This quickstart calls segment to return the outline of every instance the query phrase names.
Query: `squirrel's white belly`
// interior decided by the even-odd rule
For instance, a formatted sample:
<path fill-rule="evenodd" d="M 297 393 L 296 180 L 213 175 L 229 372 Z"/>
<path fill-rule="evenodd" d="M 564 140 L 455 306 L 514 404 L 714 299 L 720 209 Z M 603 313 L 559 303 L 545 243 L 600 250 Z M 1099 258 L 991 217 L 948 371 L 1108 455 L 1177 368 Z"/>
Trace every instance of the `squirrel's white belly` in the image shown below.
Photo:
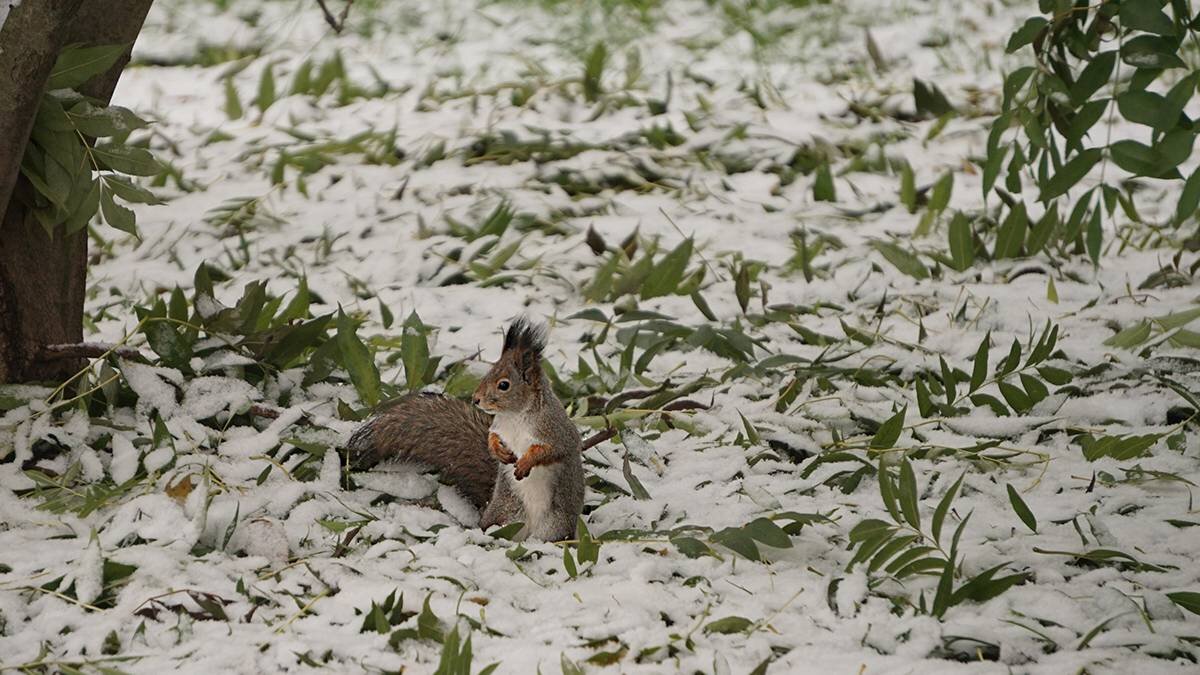
<path fill-rule="evenodd" d="M 527 452 L 530 446 L 537 442 L 532 434 L 530 425 L 521 418 L 514 415 L 497 414 L 493 419 L 490 430 L 498 435 L 512 453 L 519 459 Z"/>
<path fill-rule="evenodd" d="M 560 467 L 556 465 L 542 466 L 535 466 L 527 477 L 519 481 L 515 479 L 512 465 L 504 465 L 502 469 L 502 474 L 520 498 L 526 514 L 528 527 L 533 527 L 550 512 L 553 493 L 554 477 Z M 539 442 L 532 434 L 531 426 L 520 417 L 499 414 L 494 417 L 491 428 L 518 459 L 526 453 L 531 445 Z"/>

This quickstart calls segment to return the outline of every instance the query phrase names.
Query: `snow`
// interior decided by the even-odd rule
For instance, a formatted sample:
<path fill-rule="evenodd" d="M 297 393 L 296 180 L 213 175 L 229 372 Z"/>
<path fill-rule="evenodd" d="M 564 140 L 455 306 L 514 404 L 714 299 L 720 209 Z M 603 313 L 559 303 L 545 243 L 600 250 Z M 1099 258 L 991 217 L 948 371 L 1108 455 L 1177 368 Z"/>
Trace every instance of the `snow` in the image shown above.
<path fill-rule="evenodd" d="M 704 258 L 703 294 L 722 327 L 737 326 L 761 341 L 755 360 L 774 354 L 817 360 L 849 374 L 802 378 L 795 400 L 776 406 L 789 375 L 734 369 L 734 361 L 682 344 L 660 353 L 626 390 L 707 379 L 690 397 L 708 409 L 637 418 L 631 432 L 586 451 L 588 531 L 737 527 L 780 510 L 830 515 L 752 562 L 716 545 L 720 557 L 686 558 L 661 533 L 602 544 L 597 560 L 569 579 L 559 545 L 499 540 L 476 529 L 478 513 L 457 492 L 407 464 L 349 473 L 335 450 L 356 429 L 337 404 L 359 405 L 352 386 L 332 381 L 303 386 L 299 369 L 270 374 L 260 387 L 246 381 L 260 366 L 220 338 L 190 364 L 195 376 L 125 358 L 117 362 L 122 382 L 137 395 L 100 413 L 48 407 L 46 387 L 0 389 L 24 404 L 0 411 L 0 670 L 45 658 L 73 662 L 101 658 L 107 635 L 117 635 L 123 672 L 275 672 L 327 669 L 434 672 L 440 646 L 361 630 L 364 613 L 394 590 L 411 613 L 426 600 L 447 628 L 473 619 L 474 672 L 495 661 L 501 673 L 559 672 L 564 657 L 596 673 L 747 673 L 770 657 L 769 672 L 933 673 L 1194 672 L 1198 621 L 1166 594 L 1200 590 L 1200 531 L 1168 521 L 1194 522 L 1200 441 L 1189 426 L 1178 450 L 1161 441 L 1142 459 L 1086 461 L 1070 434 L 1174 433 L 1167 411 L 1188 404 L 1156 376 L 1198 392 L 1197 350 L 1164 345 L 1144 354 L 1102 344 L 1115 330 L 1196 306 L 1194 287 L 1132 290 L 1171 259 L 1171 249 L 1108 250 L 1101 262 L 1002 261 L 921 281 L 901 275 L 869 245 L 886 236 L 927 251 L 944 249 L 944 224 L 925 240 L 911 235 L 919 217 L 900 206 L 849 216 L 898 199 L 895 173 L 839 172 L 853 146 L 869 160 L 908 160 L 922 186 L 954 170 L 953 208 L 980 207 L 980 175 L 963 167 L 983 152 L 989 111 L 996 106 L 1005 39 L 1034 3 L 866 0 L 824 4 L 664 1 L 646 23 L 622 3 L 424 2 L 354 3 L 348 32 L 333 36 L 314 7 L 292 3 L 157 1 L 114 100 L 157 121 L 150 141 L 197 189 L 160 188 L 167 206 L 136 205 L 141 240 L 98 227 L 111 246 L 95 248 L 86 311 L 96 343 L 118 342 L 137 322 L 131 308 L 180 285 L 189 295 L 196 266 L 206 260 L 232 277 L 194 309 L 205 318 L 233 305 L 247 281 L 265 279 L 272 294 L 290 296 L 305 276 L 317 310 L 361 315 L 385 382 L 406 381 L 394 347 L 402 318 L 415 310 L 429 327 L 431 352 L 481 375 L 510 318 L 524 313 L 552 324 L 547 359 L 561 377 L 620 360 L 619 321 L 595 354 L 583 345 L 604 326 L 565 318 L 583 309 L 632 309 L 631 298 L 592 304 L 583 295 L 602 261 L 584 243 L 589 226 L 612 248 L 635 230 L 668 251 L 689 235 Z M 863 420 L 880 422 L 908 404 L 901 445 L 937 449 L 911 458 L 926 523 L 943 493 L 966 472 L 946 530 L 971 514 L 960 545 L 966 575 L 1006 562 L 1033 579 L 983 603 L 961 603 L 937 620 L 887 598 L 933 597 L 934 578 L 878 584 L 861 565 L 848 572 L 850 529 L 863 518 L 889 518 L 872 475 L 847 492 L 826 482 L 863 464 L 831 461 L 802 476 L 822 452 L 871 440 Z M 1049 319 L 1061 327 L 1060 355 L 1047 363 L 1076 372 L 1078 392 L 1051 394 L 1027 415 L 998 417 L 982 406 L 962 416 L 921 418 L 909 384 L 874 386 L 851 375 L 938 372 L 938 357 L 969 374 L 977 345 L 992 332 L 991 366 Z M 337 152 L 298 191 L 294 166 L 273 186 L 269 171 L 282 152 L 393 128 L 404 158 L 393 165 Z M 673 94 L 665 113 L 586 102 L 576 92 L 583 54 L 601 38 L 611 47 L 603 88 L 617 93 L 641 56 L 637 101 Z M 337 50 L 356 85 L 389 84 L 386 95 L 347 100 L 290 93 L 294 74 L 307 58 L 317 68 Z M 91 488 L 132 485 L 95 510 L 53 510 L 24 467 L 58 476 L 76 462 Z M 499 163 L 470 154 L 486 133 L 594 146 L 569 158 Z M 977 101 L 929 141 L 930 122 L 899 121 L 887 113 L 912 110 L 911 77 L 936 82 L 956 104 Z M 775 170 L 808 147 L 834 154 L 837 204 L 812 201 L 812 175 L 784 184 Z M 466 240 L 451 233 L 447 218 L 476 228 L 503 197 L 520 215 L 503 235 Z M 639 188 L 572 195 L 548 178 L 562 172 L 627 179 Z M 828 239 L 811 282 L 788 266 L 799 230 Z M 1076 552 L 1116 548 L 1164 571 L 1097 566 L 1046 551 Z M 261 218 L 237 227 L 209 218 L 227 199 L 257 197 Z M 1146 220 L 1165 221 L 1178 184 L 1141 183 Z M 692 327 L 702 322 L 690 296 L 637 302 Z M 734 289 L 738 260 L 765 263 L 752 297 L 744 315 Z M 843 322 L 879 339 L 831 348 L 799 340 L 797 327 L 841 340 Z M 760 32 L 792 27 L 779 41 L 760 44 L 730 22 L 743 7 Z M 268 61 L 281 97 L 263 113 L 252 102 Z M 517 249 L 495 278 L 477 279 L 475 266 L 510 244 Z M 743 616 L 756 627 L 745 635 L 704 630 L 714 619 Z M 1012 484 L 1038 519 L 1035 533 L 1014 515 L 1006 487 Z M 637 134 L 669 125 L 685 139 L 656 149 Z M 226 77 L 238 88 L 245 115 L 230 120 L 222 110 Z M 763 304 L 798 306 L 789 322 L 759 322 Z M 137 567 L 127 579 L 105 587 L 105 561 Z M 866 26 L 889 63 L 876 72 L 863 43 Z M 189 591 L 215 596 L 229 622 L 217 619 Z M 878 106 L 881 120 L 856 119 L 847 102 Z M 514 105 L 510 83 L 534 83 L 528 104 Z M 623 458 L 650 498 L 628 495 Z M 425 166 L 419 159 L 442 142 L 448 157 Z M 601 652 L 623 652 L 612 666 L 587 661 Z M 256 403 L 280 415 L 246 421 Z M 746 418 L 762 442 L 740 442 Z M 959 451 L 987 441 L 999 443 L 970 457 Z M 1115 616 L 1085 647 L 1083 635 Z M 384 329 L 381 302 L 398 320 Z M 1051 274 L 1059 301 L 1046 299 Z"/>
<path fill-rule="evenodd" d="M 20 6 L 22 0 L 3 0 L 0 4 L 0 30 L 2 28 L 12 10 L 14 10 Z"/>
<path fill-rule="evenodd" d="M 115 434 L 112 439 L 112 457 L 109 470 L 114 482 L 122 484 L 133 478 L 137 470 L 139 462 L 139 453 L 128 438 L 120 434 Z"/>

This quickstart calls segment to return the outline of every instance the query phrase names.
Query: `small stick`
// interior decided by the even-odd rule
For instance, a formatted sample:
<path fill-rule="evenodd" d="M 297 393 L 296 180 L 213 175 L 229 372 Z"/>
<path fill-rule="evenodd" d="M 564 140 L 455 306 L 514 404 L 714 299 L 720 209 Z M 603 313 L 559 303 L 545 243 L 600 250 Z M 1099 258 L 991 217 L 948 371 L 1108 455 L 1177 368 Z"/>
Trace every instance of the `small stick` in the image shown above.
<path fill-rule="evenodd" d="M 585 439 L 582 444 L 581 451 L 586 450 L 612 438 L 616 433 L 616 429 L 609 427 Z"/>
<path fill-rule="evenodd" d="M 80 343 L 51 344 L 43 347 L 40 360 L 56 360 L 86 358 L 98 358 L 113 354 L 123 358 L 147 361 L 146 357 L 136 348 L 122 347 L 106 343 L 85 342 Z"/>
<path fill-rule="evenodd" d="M 335 18 L 328 8 L 326 4 L 325 0 L 316 0 L 323 13 L 325 20 L 335 32 L 340 34 L 343 29 L 351 6 L 354 0 L 347 0 L 339 16 Z"/>

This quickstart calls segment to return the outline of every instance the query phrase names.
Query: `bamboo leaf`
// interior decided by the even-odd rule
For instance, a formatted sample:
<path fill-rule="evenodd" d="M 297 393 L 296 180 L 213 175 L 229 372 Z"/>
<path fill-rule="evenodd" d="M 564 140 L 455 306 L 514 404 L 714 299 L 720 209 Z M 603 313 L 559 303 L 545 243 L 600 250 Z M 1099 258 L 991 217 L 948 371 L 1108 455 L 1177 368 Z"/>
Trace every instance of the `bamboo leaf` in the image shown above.
<path fill-rule="evenodd" d="M 1013 509 L 1021 520 L 1029 529 L 1035 533 L 1037 532 L 1037 519 L 1014 487 L 1010 484 L 1006 484 L 1008 496 Z"/>
<path fill-rule="evenodd" d="M 907 409 L 907 405 L 894 414 L 881 425 L 874 435 L 870 443 L 871 449 L 889 449 L 894 447 L 901 434 Z"/>
<path fill-rule="evenodd" d="M 355 324 L 339 307 L 336 325 L 337 329 L 336 342 L 342 358 L 342 364 L 349 373 L 351 380 L 365 405 L 373 407 L 379 403 L 381 385 L 378 369 L 367 347 L 357 336 Z"/>
<path fill-rule="evenodd" d="M 74 45 L 64 48 L 59 54 L 46 85 L 47 91 L 66 88 L 73 89 L 77 88 L 93 77 L 109 70 L 128 49 L 129 44 L 115 44 L 89 47 Z"/>

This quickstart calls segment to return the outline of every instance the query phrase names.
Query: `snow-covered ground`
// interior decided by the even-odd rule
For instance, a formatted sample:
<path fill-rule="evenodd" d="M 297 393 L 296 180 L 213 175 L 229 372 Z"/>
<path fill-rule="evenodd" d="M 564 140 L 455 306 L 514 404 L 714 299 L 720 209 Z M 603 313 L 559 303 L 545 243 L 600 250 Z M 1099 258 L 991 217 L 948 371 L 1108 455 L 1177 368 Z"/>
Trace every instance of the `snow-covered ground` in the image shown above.
<path fill-rule="evenodd" d="M 301 368 L 249 379 L 255 362 L 222 349 L 180 370 L 113 360 L 126 394 L 102 414 L 69 407 L 46 413 L 47 388 L 9 388 L 0 402 L 0 668 L 137 672 L 434 671 L 444 651 L 436 632 L 471 634 L 474 673 L 495 662 L 500 673 L 684 673 L 1197 672 L 1200 618 L 1182 607 L 1200 591 L 1200 518 L 1193 497 L 1200 471 L 1190 392 L 1200 392 L 1200 355 L 1186 325 L 1198 300 L 1191 284 L 1139 286 L 1173 261 L 1174 249 L 1109 246 L 1096 270 L 1086 258 L 1006 260 L 920 279 L 900 273 L 875 242 L 925 254 L 946 250 L 946 216 L 915 238 L 921 216 L 899 204 L 899 165 L 910 164 L 919 188 L 953 172 L 952 210 L 981 207 L 978 160 L 997 101 L 1007 35 L 1037 3 L 938 0 L 570 2 L 565 1 L 354 2 L 345 32 L 335 36 L 312 2 L 159 0 L 113 100 L 156 121 L 147 141 L 171 166 L 162 206 L 137 206 L 140 240 L 98 225 L 87 301 L 88 338 L 116 343 L 136 328 L 136 306 L 191 286 L 202 260 L 218 271 L 217 298 L 231 305 L 254 279 L 287 301 L 306 277 L 314 312 L 357 315 L 386 382 L 405 383 L 400 326 L 414 311 L 429 328 L 432 353 L 478 377 L 498 352 L 501 326 L 522 312 L 551 323 L 550 362 L 580 426 L 603 427 L 587 399 L 667 383 L 701 406 L 675 413 L 622 405 L 627 432 L 584 453 L 591 486 L 584 520 L 600 551 L 568 575 L 563 545 L 509 542 L 471 528 L 469 508 L 448 489 L 408 473 L 364 476 L 348 491 L 336 449 L 354 431 L 358 394 L 341 372 L 304 387 Z M 868 517 L 890 522 L 874 467 L 908 454 L 924 534 L 945 492 L 963 475 L 941 543 L 970 515 L 958 545 L 956 586 L 994 566 L 1025 579 L 986 602 L 962 601 L 933 618 L 937 574 L 888 579 L 885 566 L 853 565 L 852 528 Z M 697 292 L 647 297 L 604 270 L 633 232 L 640 257 L 694 240 L 683 281 Z M 787 526 L 787 512 L 825 515 L 748 559 L 718 541 L 764 517 Z M 985 383 L 973 392 L 1008 399 L 1000 384 L 1047 394 L 1020 414 L 1001 415 L 966 396 L 980 344 L 991 337 Z M 961 113 L 945 121 L 913 121 L 913 77 L 938 84 Z M 1158 434 L 1143 457 L 1087 459 L 1087 437 Z M 1138 202 L 1146 221 L 1166 218 L 1177 186 L 1149 184 Z M 917 399 L 946 369 L 959 371 L 953 412 Z M 51 489 L 20 470 L 42 443 L 62 449 L 30 464 L 47 480 L 68 473 L 67 489 Z M 830 164 L 836 200 L 815 201 L 813 165 Z M 1057 328 L 1057 346 L 1040 362 L 1026 362 L 1048 321 Z M 476 232 L 502 202 L 516 215 L 497 235 Z M 1015 338 L 1022 346 L 1020 372 L 993 378 Z M 1129 349 L 1105 341 L 1143 322 L 1149 335 Z M 904 427 L 895 441 L 876 429 L 902 408 Z M 282 411 L 276 420 L 243 414 L 253 402 Z M 1026 524 L 1014 509 L 1012 487 L 1037 521 Z"/>

